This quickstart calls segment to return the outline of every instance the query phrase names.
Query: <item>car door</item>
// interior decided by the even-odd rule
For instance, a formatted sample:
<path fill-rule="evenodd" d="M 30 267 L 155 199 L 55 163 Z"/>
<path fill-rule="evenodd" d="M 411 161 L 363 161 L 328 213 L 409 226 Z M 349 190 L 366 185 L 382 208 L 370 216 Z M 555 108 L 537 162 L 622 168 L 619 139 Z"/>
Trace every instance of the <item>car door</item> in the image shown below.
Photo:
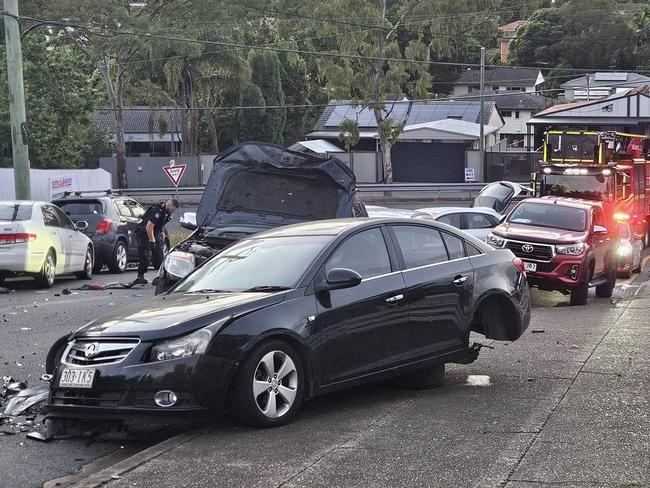
<path fill-rule="evenodd" d="M 467 347 L 474 274 L 470 261 L 466 255 L 464 241 L 459 236 L 427 226 L 413 225 L 391 225 L 389 228 L 396 244 L 406 286 L 406 297 L 409 309 L 409 329 L 411 340 L 411 353 L 414 360 L 429 358 Z"/>
<path fill-rule="evenodd" d="M 57 214 L 56 207 L 50 204 L 45 204 L 40 207 L 45 228 L 51 245 L 54 249 L 56 254 L 56 274 L 66 273 L 69 268 L 70 253 L 69 244 L 66 240 L 66 233 L 60 226 L 59 218 Z"/>
<path fill-rule="evenodd" d="M 600 275 L 604 273 L 606 265 L 605 258 L 610 247 L 611 235 L 612 229 L 608 229 L 608 234 L 597 234 L 593 233 L 594 226 L 606 227 L 606 225 L 602 210 L 595 206 L 592 211 L 592 221 L 591 225 L 592 237 L 594 245 L 594 255 L 595 259 L 594 264 L 594 275 Z"/>
<path fill-rule="evenodd" d="M 53 207 L 59 223 L 59 230 L 65 242 L 64 246 L 67 258 L 66 272 L 76 272 L 82 270 L 84 266 L 85 256 L 87 249 L 87 241 L 85 237 L 81 232 L 77 231 L 71 219 L 58 207 Z"/>
<path fill-rule="evenodd" d="M 140 217 L 144 214 L 144 210 L 136 201 L 129 199 L 116 199 L 114 202 L 120 218 L 119 232 L 127 237 L 128 243 L 128 252 L 130 260 L 136 260 L 138 256 L 138 244 L 136 234 L 136 230 L 141 219 Z M 139 212 L 140 208 L 143 212 Z"/>
<path fill-rule="evenodd" d="M 321 278 L 330 270 L 336 268 L 347 268 L 358 272 L 363 279 L 357 287 L 316 294 L 317 316 L 310 327 L 319 338 L 317 352 L 322 369 L 323 384 L 331 384 L 384 369 L 408 361 L 409 341 L 407 335 L 408 311 L 404 299 L 404 283 L 394 258 L 390 257 L 385 238 L 385 231 L 379 226 L 350 235 L 334 250 L 319 272 Z"/>
<path fill-rule="evenodd" d="M 488 234 L 499 222 L 495 219 L 485 214 L 477 212 L 468 212 L 464 214 L 465 220 L 464 226 L 462 227 L 465 231 L 484 242 Z"/>

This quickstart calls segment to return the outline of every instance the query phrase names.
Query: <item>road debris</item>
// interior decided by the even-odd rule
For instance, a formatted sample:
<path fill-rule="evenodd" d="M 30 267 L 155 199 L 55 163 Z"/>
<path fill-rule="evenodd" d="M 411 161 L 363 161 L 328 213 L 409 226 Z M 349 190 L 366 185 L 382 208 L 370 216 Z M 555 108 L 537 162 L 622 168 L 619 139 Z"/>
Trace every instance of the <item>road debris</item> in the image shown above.
<path fill-rule="evenodd" d="M 543 329 L 532 329 L 531 333 L 545 333 L 545 330 Z"/>
<path fill-rule="evenodd" d="M 4 409 L 3 415 L 13 417 L 18 416 L 29 408 L 43 401 L 47 398 L 49 391 L 49 387 L 42 385 L 26 388 L 11 396 Z"/>
<path fill-rule="evenodd" d="M 7 294 L 14 293 L 15 291 L 15 290 L 7 288 L 8 287 L 0 287 L 0 294 Z"/>
<path fill-rule="evenodd" d="M 30 439 L 35 440 L 42 442 L 49 442 L 53 439 L 51 436 L 47 436 L 38 431 L 34 431 L 27 434 L 26 437 Z"/>

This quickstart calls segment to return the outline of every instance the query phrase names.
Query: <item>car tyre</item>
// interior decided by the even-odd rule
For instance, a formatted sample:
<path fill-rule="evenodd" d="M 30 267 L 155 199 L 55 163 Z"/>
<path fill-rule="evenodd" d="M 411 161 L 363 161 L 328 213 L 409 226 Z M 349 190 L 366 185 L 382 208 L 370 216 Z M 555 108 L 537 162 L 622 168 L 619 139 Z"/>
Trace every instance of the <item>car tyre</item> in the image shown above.
<path fill-rule="evenodd" d="M 591 280 L 592 272 L 590 266 L 587 276 L 584 276 L 583 279 L 579 285 L 571 291 L 570 298 L 570 306 L 576 306 L 584 305 L 587 303 L 589 288 L 589 284 Z"/>
<path fill-rule="evenodd" d="M 606 283 L 596 286 L 596 296 L 600 298 L 609 298 L 612 296 L 616 283 L 616 264 L 611 263 L 607 270 L 606 279 L 607 279 Z"/>
<path fill-rule="evenodd" d="M 46 257 L 40 272 L 36 278 L 36 282 L 37 286 L 44 288 L 50 288 L 54 285 L 56 272 L 56 259 L 53 251 L 51 249 L 47 251 Z"/>
<path fill-rule="evenodd" d="M 416 390 L 432 389 L 443 386 L 445 382 L 445 364 L 442 364 L 435 367 L 407 375 L 398 377 L 392 381 L 392 385 L 397 388 L 403 389 Z"/>
<path fill-rule="evenodd" d="M 291 421 L 302 403 L 305 379 L 305 369 L 300 355 L 291 345 L 281 340 L 271 340 L 256 347 L 242 363 L 233 381 L 229 403 L 231 414 L 242 424 L 268 428 L 283 425 Z"/>
<path fill-rule="evenodd" d="M 94 266 L 93 253 L 90 247 L 87 250 L 86 255 L 84 261 L 84 269 L 80 272 L 76 273 L 76 277 L 79 279 L 88 280 L 92 279 L 93 272 Z"/>
<path fill-rule="evenodd" d="M 125 243 L 120 239 L 115 246 L 111 257 L 108 263 L 109 272 L 119 274 L 126 272 L 128 261 L 128 252 Z"/>

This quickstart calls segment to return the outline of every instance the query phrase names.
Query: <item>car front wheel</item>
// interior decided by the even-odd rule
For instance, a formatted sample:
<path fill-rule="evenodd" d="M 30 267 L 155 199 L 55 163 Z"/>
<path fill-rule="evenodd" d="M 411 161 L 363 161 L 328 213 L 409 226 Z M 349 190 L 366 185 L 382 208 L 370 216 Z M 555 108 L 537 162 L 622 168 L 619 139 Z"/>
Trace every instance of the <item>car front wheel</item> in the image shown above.
<path fill-rule="evenodd" d="M 236 376 L 233 384 L 230 404 L 232 414 L 242 423 L 262 427 L 273 427 L 285 424 L 292 419 L 302 403 L 304 383 L 304 368 L 300 357 L 293 347 L 281 340 L 275 340 L 265 343 L 255 348 L 242 364 Z"/>

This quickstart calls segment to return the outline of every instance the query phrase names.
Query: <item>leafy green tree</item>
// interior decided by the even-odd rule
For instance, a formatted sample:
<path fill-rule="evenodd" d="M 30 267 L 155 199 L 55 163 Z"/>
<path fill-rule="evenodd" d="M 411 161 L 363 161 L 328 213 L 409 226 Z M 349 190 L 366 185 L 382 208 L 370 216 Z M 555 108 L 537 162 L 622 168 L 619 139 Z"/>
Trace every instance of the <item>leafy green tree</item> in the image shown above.
<path fill-rule="evenodd" d="M 278 56 L 274 51 L 252 50 L 249 55 L 249 63 L 251 67 L 251 80 L 259 87 L 264 98 L 264 106 L 276 108 L 266 108 L 262 118 L 262 131 L 258 138 L 266 143 L 283 144 L 283 136 L 286 119 L 286 110 L 283 108 L 285 101 L 281 78 L 281 68 Z"/>
<path fill-rule="evenodd" d="M 264 107 L 257 109 L 252 109 L 240 110 L 237 112 L 238 116 L 238 142 L 260 139 L 268 131 Z M 255 84 L 250 82 L 242 84 L 239 101 L 240 106 L 245 107 L 262 107 L 266 104 L 261 88 Z"/>
<path fill-rule="evenodd" d="M 637 65 L 645 69 L 650 69 L 650 6 L 646 6 L 641 10 L 637 11 L 632 17 L 630 26 L 634 33 L 636 42 L 635 57 Z"/>

